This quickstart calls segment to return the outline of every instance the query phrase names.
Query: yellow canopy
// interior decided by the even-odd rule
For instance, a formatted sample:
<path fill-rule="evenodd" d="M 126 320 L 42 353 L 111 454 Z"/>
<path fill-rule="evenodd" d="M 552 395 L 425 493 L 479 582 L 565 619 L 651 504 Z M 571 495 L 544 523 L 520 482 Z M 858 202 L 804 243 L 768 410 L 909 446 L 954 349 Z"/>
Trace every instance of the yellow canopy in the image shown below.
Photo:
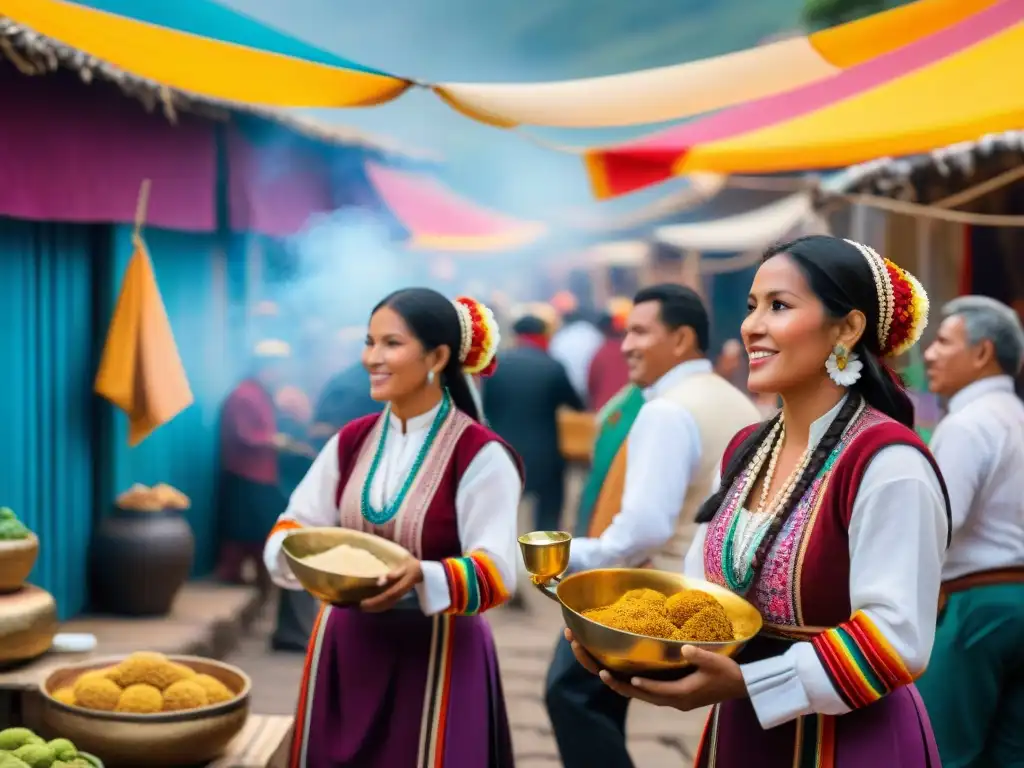
<path fill-rule="evenodd" d="M 168 317 L 162 301 L 146 246 L 141 237 L 135 236 L 135 249 L 127 269 L 108 333 L 93 390 L 128 414 L 129 421 L 129 444 L 134 447 L 140 443 L 156 429 L 169 421 L 194 401 L 176 345 Z"/>
<path fill-rule="evenodd" d="M 381 74 L 323 64 L 172 29 L 60 0 L 0 0 L 0 14 L 69 46 L 82 51 L 133 74 L 173 88 L 215 99 L 270 106 L 339 107 L 369 106 L 395 99 L 411 85 L 408 81 Z"/>

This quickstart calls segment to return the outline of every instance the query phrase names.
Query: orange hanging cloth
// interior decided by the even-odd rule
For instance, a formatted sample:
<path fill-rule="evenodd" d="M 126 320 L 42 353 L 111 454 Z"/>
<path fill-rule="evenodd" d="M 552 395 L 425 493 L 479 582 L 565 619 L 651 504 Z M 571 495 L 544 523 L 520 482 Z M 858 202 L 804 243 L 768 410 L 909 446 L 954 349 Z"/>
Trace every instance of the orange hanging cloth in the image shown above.
<path fill-rule="evenodd" d="M 134 251 L 127 269 L 108 333 L 93 390 L 124 411 L 129 417 L 129 446 L 136 446 L 157 429 L 193 403 L 193 397 L 159 290 L 148 251 L 142 238 L 137 235 L 133 238 Z"/>

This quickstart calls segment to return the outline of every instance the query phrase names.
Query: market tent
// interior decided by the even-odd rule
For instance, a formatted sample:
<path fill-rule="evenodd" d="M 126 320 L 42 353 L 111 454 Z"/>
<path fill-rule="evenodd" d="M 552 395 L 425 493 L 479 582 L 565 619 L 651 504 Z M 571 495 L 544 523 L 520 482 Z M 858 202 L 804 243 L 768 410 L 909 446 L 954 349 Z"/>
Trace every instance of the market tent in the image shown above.
<path fill-rule="evenodd" d="M 129 0 L 89 0 L 89 5 L 59 0 L 0 0 L 0 15 L 137 76 L 204 97 L 266 106 L 345 107 L 369 106 L 393 100 L 412 85 L 408 81 L 373 70 L 308 45 L 208 0 L 176 0 L 172 3 L 140 3 Z"/>
<path fill-rule="evenodd" d="M 702 60 L 617 75 L 542 83 L 447 83 L 434 86 L 435 92 L 456 110 L 476 120 L 501 127 L 528 125 L 575 128 L 595 128 L 652 124 L 684 118 L 760 98 L 826 79 L 844 70 L 928 36 L 992 5 L 997 0 L 922 0 L 826 30 Z"/>
<path fill-rule="evenodd" d="M 347 107 L 376 105 L 396 98 L 414 83 L 325 52 L 209 0 L 182 0 L 172 3 L 141 3 L 125 0 L 0 0 L 0 15 L 139 76 L 206 97 L 277 107 Z M 922 0 L 827 30 L 703 60 L 619 75 L 557 82 L 504 84 L 472 83 L 414 84 L 430 87 L 453 108 L 474 119 L 504 128 L 523 124 L 586 128 L 649 124 L 688 117 L 817 82 L 940 31 L 993 4 L 997 0 Z"/>
<path fill-rule="evenodd" d="M 409 234 L 408 247 L 415 249 L 468 253 L 507 251 L 531 245 L 547 232 L 543 223 L 520 220 L 485 208 L 460 196 L 430 177 L 368 162 L 366 167 L 368 178 L 385 204 Z"/>
<path fill-rule="evenodd" d="M 785 93 L 750 102 L 643 139 L 585 153 L 595 194 L 601 198 L 622 194 L 679 175 L 695 172 L 759 174 L 846 166 L 880 156 L 912 154 L 990 133 L 1020 127 L 1024 122 L 1024 92 L 1007 84 L 1003 74 L 1024 69 L 1024 4 L 1018 0 L 1002 0 L 952 26 L 818 82 Z"/>
<path fill-rule="evenodd" d="M 810 192 L 799 192 L 752 211 L 708 221 L 666 226 L 655 229 L 655 239 L 680 249 L 690 249 L 708 252 L 743 252 L 753 250 L 761 250 L 784 237 L 804 221 L 814 216 L 814 205 Z"/>

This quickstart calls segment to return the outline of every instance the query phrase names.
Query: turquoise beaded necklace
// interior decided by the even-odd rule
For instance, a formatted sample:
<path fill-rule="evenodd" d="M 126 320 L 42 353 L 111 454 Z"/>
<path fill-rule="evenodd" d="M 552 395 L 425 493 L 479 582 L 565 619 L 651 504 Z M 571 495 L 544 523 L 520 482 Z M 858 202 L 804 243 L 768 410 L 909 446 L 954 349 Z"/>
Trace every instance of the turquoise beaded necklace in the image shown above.
<path fill-rule="evenodd" d="M 446 393 L 434 418 L 425 440 L 398 494 L 391 504 L 386 504 L 379 510 L 370 503 L 370 490 L 382 460 L 390 424 L 391 414 L 390 406 L 383 416 L 384 422 L 378 444 L 362 490 L 360 507 L 362 515 L 367 521 L 375 525 L 383 525 L 393 519 L 403 504 L 436 438 L 441 426 L 451 409 L 450 399 Z"/>

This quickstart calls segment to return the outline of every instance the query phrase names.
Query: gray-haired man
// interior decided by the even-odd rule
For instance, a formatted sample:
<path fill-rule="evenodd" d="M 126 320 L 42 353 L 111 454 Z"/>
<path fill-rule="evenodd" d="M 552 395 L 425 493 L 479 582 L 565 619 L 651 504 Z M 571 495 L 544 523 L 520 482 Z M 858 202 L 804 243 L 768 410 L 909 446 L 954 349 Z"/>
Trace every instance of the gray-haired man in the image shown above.
<path fill-rule="evenodd" d="M 949 413 L 936 430 L 930 445 L 948 487 L 952 516 L 952 538 L 943 571 L 943 605 L 930 663 L 917 685 L 930 713 L 944 768 L 992 768 L 1023 764 L 1024 756 L 1024 405 L 1014 392 L 1014 380 L 1024 361 L 1024 330 L 1015 311 L 997 301 L 981 296 L 965 296 L 946 304 L 937 338 L 924 353 L 931 390 L 949 399 Z M 901 542 L 893 546 L 913 546 L 915 542 Z"/>

